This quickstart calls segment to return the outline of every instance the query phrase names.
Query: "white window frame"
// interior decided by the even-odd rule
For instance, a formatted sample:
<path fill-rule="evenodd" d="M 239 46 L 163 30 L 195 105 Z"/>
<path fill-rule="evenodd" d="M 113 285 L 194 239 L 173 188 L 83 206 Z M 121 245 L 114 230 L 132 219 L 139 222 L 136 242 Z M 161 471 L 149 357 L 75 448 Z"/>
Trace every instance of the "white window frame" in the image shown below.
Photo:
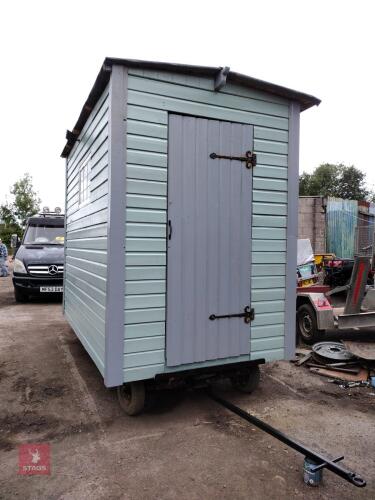
<path fill-rule="evenodd" d="M 90 183 L 91 161 L 91 155 L 89 155 L 88 159 L 82 164 L 79 170 L 79 207 L 81 207 L 88 204 L 90 200 Z"/>

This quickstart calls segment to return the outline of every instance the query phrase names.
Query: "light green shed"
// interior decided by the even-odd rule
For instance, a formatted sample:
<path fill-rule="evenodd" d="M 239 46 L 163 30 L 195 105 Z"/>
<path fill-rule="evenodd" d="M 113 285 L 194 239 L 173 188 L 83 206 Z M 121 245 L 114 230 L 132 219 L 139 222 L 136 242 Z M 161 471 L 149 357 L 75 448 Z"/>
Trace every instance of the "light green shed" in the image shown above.
<path fill-rule="evenodd" d="M 228 69 L 119 59 L 106 59 L 73 130 L 69 131 L 62 155 L 66 160 L 66 243 L 64 293 L 64 314 L 101 373 L 107 387 L 177 375 L 245 368 L 262 360 L 290 359 L 293 355 L 295 342 L 296 239 L 297 235 L 299 120 L 300 112 L 320 102 L 314 97 L 233 72 Z"/>

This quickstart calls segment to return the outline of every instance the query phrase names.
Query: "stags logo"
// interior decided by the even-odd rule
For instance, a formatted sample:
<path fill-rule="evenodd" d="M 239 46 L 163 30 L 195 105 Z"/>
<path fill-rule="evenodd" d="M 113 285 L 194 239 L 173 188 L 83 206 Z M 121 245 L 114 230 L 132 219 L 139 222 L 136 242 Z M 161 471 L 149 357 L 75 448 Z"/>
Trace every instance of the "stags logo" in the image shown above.
<path fill-rule="evenodd" d="M 25 444 L 19 446 L 19 474 L 28 475 L 36 475 L 34 474 L 49 475 L 50 473 L 50 444 Z"/>

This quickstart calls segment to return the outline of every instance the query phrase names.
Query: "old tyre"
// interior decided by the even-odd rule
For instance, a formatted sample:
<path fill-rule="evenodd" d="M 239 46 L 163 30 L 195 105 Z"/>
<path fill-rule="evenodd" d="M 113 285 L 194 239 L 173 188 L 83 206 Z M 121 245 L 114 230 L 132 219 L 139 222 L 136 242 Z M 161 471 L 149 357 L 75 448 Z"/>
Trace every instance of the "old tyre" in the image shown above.
<path fill-rule="evenodd" d="M 259 366 L 257 365 L 231 378 L 232 386 L 236 389 L 241 392 L 250 394 L 259 386 L 260 380 L 260 373 Z"/>
<path fill-rule="evenodd" d="M 117 387 L 117 392 L 119 403 L 121 407 L 127 415 L 133 416 L 137 415 L 143 411 L 145 403 L 145 385 L 143 381 L 136 381 L 138 382 L 133 382 Z"/>
<path fill-rule="evenodd" d="M 297 332 L 301 339 L 307 344 L 312 344 L 318 341 L 323 336 L 323 331 L 318 329 L 317 324 L 317 320 L 315 311 L 310 304 L 303 304 L 298 308 L 297 313 Z"/>
<path fill-rule="evenodd" d="M 17 289 L 19 288 L 14 288 L 14 293 L 16 302 L 23 303 L 24 303 L 28 301 L 28 295 L 23 292 L 24 291 Z"/>

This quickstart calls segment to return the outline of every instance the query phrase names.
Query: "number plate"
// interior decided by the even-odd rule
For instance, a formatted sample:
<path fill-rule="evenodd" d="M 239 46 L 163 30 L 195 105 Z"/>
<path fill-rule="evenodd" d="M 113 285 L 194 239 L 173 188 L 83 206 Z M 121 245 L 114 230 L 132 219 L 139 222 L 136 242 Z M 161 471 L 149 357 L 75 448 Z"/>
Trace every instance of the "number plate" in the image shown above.
<path fill-rule="evenodd" d="M 52 293 L 56 292 L 61 293 L 63 292 L 63 287 L 61 286 L 44 286 L 40 287 L 40 292 L 43 293 Z"/>

